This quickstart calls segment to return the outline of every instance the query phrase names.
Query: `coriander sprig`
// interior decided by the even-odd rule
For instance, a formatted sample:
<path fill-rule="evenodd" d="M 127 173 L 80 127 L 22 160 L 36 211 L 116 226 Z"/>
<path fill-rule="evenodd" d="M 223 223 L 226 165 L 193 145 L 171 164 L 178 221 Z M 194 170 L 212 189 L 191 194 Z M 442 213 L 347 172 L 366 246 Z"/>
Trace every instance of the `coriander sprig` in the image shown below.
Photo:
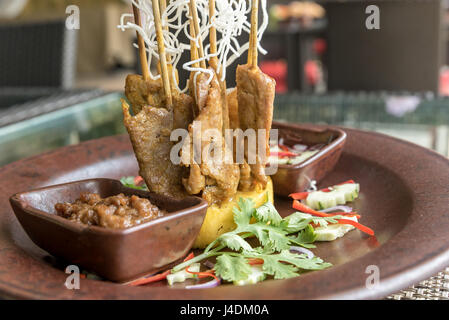
<path fill-rule="evenodd" d="M 308 258 L 307 255 L 294 253 L 289 250 L 292 245 L 298 245 L 308 248 L 313 248 L 316 235 L 311 224 L 323 226 L 334 222 L 341 217 L 314 217 L 308 214 L 297 212 L 285 218 L 281 217 L 273 205 L 268 201 L 256 209 L 253 200 L 240 198 L 238 202 L 238 207 L 233 208 L 234 221 L 237 227 L 232 231 L 223 234 L 216 239 L 205 249 L 203 253 L 173 268 L 171 272 L 177 272 L 194 263 L 216 256 L 216 263 L 214 267 L 216 275 L 227 281 L 234 282 L 247 279 L 252 270 L 249 260 L 254 259 L 264 260 L 261 269 L 265 276 L 272 276 L 276 279 L 284 279 L 298 276 L 302 270 L 321 270 L 332 265 L 317 257 Z M 257 238 L 260 246 L 254 247 L 245 239 L 251 237 Z"/>

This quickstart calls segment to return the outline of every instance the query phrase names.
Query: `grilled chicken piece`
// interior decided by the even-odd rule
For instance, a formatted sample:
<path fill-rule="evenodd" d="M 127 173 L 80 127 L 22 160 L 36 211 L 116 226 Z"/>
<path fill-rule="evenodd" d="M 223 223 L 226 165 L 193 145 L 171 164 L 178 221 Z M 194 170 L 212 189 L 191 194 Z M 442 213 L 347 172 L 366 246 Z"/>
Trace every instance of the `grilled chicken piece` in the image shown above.
<path fill-rule="evenodd" d="M 258 129 L 266 129 L 265 144 L 265 156 L 256 155 L 256 163 L 249 163 L 252 177 L 265 188 L 267 181 L 264 170 L 269 154 L 269 136 L 272 123 L 273 107 L 275 92 L 275 80 L 265 74 L 257 67 L 252 67 L 248 65 L 239 65 L 236 72 L 238 112 L 240 128 L 244 131 L 248 129 L 253 129 L 257 132 Z M 246 159 L 251 158 L 250 155 L 246 154 Z M 248 151 L 247 146 L 244 151 Z M 259 150 L 258 144 L 256 150 Z"/>
<path fill-rule="evenodd" d="M 146 81 L 139 75 L 128 75 L 126 79 L 125 94 L 131 105 L 134 116 L 139 113 L 143 106 L 149 106 L 159 108 L 171 109 L 166 107 L 165 100 L 165 96 L 160 77 L 156 80 L 150 79 Z M 173 111 L 174 123 L 173 128 L 183 128 L 187 129 L 188 125 L 193 121 L 193 99 L 188 95 L 179 92 L 172 83 L 173 103 Z"/>
<path fill-rule="evenodd" d="M 199 112 L 204 108 L 207 101 L 207 96 L 208 98 L 210 84 L 207 81 L 210 75 L 206 73 L 200 73 L 196 78 L 196 85 L 194 90 L 195 97 L 197 101 L 197 106 L 198 106 L 194 115 L 198 116 Z M 226 134 L 224 130 L 230 128 L 229 121 L 229 114 L 227 97 L 226 92 L 226 86 L 224 82 L 219 82 L 220 90 L 220 104 L 222 108 L 221 114 L 222 116 L 222 129 L 223 135 Z M 194 79 L 196 77 L 191 77 Z"/>
<path fill-rule="evenodd" d="M 240 178 L 239 185 L 238 189 L 242 191 L 248 191 L 252 189 L 253 181 L 252 177 L 251 176 L 251 171 L 250 167 L 246 161 L 244 161 L 244 163 L 240 165 Z"/>
<path fill-rule="evenodd" d="M 225 130 L 230 128 L 229 108 L 228 103 L 226 88 L 226 83 L 224 82 L 220 82 L 220 97 L 222 108 L 222 119 L 223 125 L 222 130 L 224 136 L 225 134 Z"/>
<path fill-rule="evenodd" d="M 192 98 L 188 95 L 181 93 L 173 95 L 173 129 L 179 129 L 177 128 L 187 129 L 189 125 L 193 120 L 193 108 L 194 102 Z"/>
<path fill-rule="evenodd" d="M 187 191 L 192 194 L 197 194 L 202 191 L 202 195 L 210 204 L 228 199 L 236 193 L 239 181 L 240 172 L 237 164 L 233 164 L 232 151 L 229 151 L 222 134 L 223 126 L 223 114 L 222 97 L 221 88 L 215 75 L 208 87 L 205 104 L 199 108 L 199 115 L 196 117 L 193 125 L 189 126 L 189 139 L 186 140 L 187 146 L 182 152 L 182 163 L 190 167 L 190 173 L 188 178 L 183 179 L 183 183 Z M 201 142 L 201 149 L 196 153 L 200 154 L 201 163 L 196 162 L 194 146 L 195 146 L 194 139 Z M 218 134 L 214 137 L 222 141 L 214 141 L 212 137 L 206 133 L 211 129 L 215 129 Z M 202 101 L 202 96 L 197 95 L 197 100 Z M 210 157 L 201 157 L 207 153 Z M 200 74 L 198 81 L 203 79 Z M 193 136 L 199 132 L 199 137 Z M 200 124 L 201 128 L 195 126 Z M 203 91 L 196 93 L 203 94 Z"/>
<path fill-rule="evenodd" d="M 232 129 L 236 129 L 240 128 L 238 109 L 237 91 L 236 88 L 233 88 L 228 90 L 227 96 L 227 100 L 229 117 L 229 127 Z"/>
<path fill-rule="evenodd" d="M 125 90 L 125 94 L 131 105 L 132 109 L 134 115 L 137 115 L 143 107 L 148 105 L 157 108 L 164 107 L 165 103 L 165 96 L 161 80 L 159 79 L 156 80 L 150 79 L 146 81 L 139 75 L 132 74 L 127 76 L 126 81 Z"/>
<path fill-rule="evenodd" d="M 124 123 L 130 137 L 134 151 L 136 157 L 140 168 L 139 173 L 145 181 L 150 191 L 179 198 L 187 195 L 181 183 L 184 168 L 173 163 L 170 159 L 170 151 L 173 145 L 170 139 L 170 135 L 173 124 L 173 114 L 166 109 L 147 106 L 142 107 L 141 111 L 136 116 L 131 116 L 129 112 L 129 106 L 122 100 L 122 105 L 124 117 Z"/>
<path fill-rule="evenodd" d="M 134 116 L 130 116 L 128 104 L 123 103 L 124 123 L 130 137 L 136 157 L 139 163 L 140 173 L 150 190 L 157 193 L 180 197 L 187 195 L 182 185 L 182 178 L 187 168 L 174 164 L 170 159 L 170 151 L 175 142 L 170 141 L 171 130 L 179 128 L 187 129 L 193 118 L 193 100 L 190 96 L 180 93 L 176 90 L 172 90 L 173 94 L 173 106 L 166 106 L 164 91 L 160 79 L 156 80 L 151 79 L 146 81 L 139 75 L 129 75 L 126 80 L 125 93 L 132 106 Z"/>
<path fill-rule="evenodd" d="M 196 84 L 194 87 L 194 96 L 196 100 L 197 109 L 196 116 L 196 118 L 206 105 L 209 89 L 209 85 L 207 82 L 209 75 L 205 73 L 199 73 L 196 77 Z M 192 78 L 195 80 L 195 77 Z"/>

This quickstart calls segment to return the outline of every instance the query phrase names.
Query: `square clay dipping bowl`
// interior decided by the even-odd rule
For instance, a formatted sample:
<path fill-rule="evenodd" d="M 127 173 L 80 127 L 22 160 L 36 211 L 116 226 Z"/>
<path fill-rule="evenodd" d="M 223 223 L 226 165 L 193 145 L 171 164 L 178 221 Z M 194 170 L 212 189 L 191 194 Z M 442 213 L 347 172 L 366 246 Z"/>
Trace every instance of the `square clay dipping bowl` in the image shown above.
<path fill-rule="evenodd" d="M 159 270 L 165 266 L 178 260 L 187 254 L 199 232 L 207 210 L 207 202 L 199 197 L 187 197 L 181 200 L 123 186 L 120 181 L 109 179 L 91 179 L 52 186 L 16 194 L 11 197 L 10 201 L 17 218 L 28 235 L 34 243 L 54 256 L 62 258 L 71 264 L 84 268 L 112 281 L 119 282 L 125 282 Z M 166 210 L 168 214 L 142 224 L 123 229 L 112 229 L 96 226 L 89 226 L 79 223 L 70 221 L 57 215 L 53 205 L 59 202 L 74 202 L 84 191 L 98 193 L 102 198 L 122 193 L 128 196 L 132 195 L 147 198 L 161 209 Z"/>
<path fill-rule="evenodd" d="M 273 122 L 272 128 L 278 129 L 278 138 L 283 139 L 284 144 L 290 147 L 298 143 L 310 146 L 318 144 L 323 144 L 327 145 L 311 157 L 300 163 L 292 165 L 284 164 L 279 164 L 277 172 L 270 177 L 273 181 L 275 194 L 286 197 L 292 193 L 304 191 L 308 188 L 310 184 L 309 179 L 319 182 L 329 173 L 333 170 L 341 155 L 346 138 L 346 133 L 338 128 L 328 127 L 318 127 L 311 125 L 303 125 L 277 122 Z"/>

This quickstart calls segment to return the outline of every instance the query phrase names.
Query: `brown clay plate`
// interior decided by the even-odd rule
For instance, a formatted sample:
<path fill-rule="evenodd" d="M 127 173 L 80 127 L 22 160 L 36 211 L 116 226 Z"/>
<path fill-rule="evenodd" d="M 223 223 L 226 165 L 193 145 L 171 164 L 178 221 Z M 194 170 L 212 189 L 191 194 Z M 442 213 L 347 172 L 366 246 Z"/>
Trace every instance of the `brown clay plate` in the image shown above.
<path fill-rule="evenodd" d="M 379 298 L 415 283 L 432 275 L 449 265 L 449 160 L 427 149 L 380 134 L 346 129 L 347 139 L 342 156 L 332 172 L 321 182 L 320 186 L 328 186 L 352 178 L 361 183 L 361 194 L 354 206 L 362 215 L 361 222 L 376 230 L 377 239 L 367 237 L 357 230 L 334 242 L 319 244 L 314 253 L 335 265 L 327 270 L 308 273 L 297 278 L 286 280 L 272 280 L 251 286 L 239 287 L 227 285 L 212 289 L 196 290 L 174 289 L 162 285 L 158 286 L 129 287 L 114 283 L 82 279 L 80 290 L 69 290 L 64 287 L 67 274 L 52 264 L 48 254 L 36 246 L 27 236 L 14 215 L 8 201 L 10 195 L 35 188 L 69 181 L 100 177 L 116 178 L 137 173 L 136 162 L 127 136 L 109 137 L 59 149 L 39 156 L 15 162 L 0 169 L 0 297 L 7 298 L 67 299 L 314 299 L 325 298 L 346 299 Z M 372 288 L 367 288 L 367 267 L 376 265 L 380 272 L 380 284 Z M 279 198 L 275 200 L 278 210 L 284 215 L 291 212 L 289 200 Z"/>

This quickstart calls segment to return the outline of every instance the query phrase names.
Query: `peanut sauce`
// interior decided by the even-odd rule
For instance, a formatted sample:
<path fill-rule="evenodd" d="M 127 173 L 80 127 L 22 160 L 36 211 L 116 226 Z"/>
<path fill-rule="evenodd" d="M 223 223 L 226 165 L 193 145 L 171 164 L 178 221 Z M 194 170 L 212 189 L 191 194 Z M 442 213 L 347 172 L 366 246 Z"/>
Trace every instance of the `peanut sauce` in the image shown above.
<path fill-rule="evenodd" d="M 120 229 L 129 227 L 149 221 L 162 216 L 168 212 L 160 209 L 145 198 L 141 198 L 135 195 L 130 196 L 126 196 L 122 193 L 117 195 L 104 198 L 95 193 L 83 192 L 77 200 L 73 203 L 56 203 L 55 208 L 58 215 L 72 221 L 88 225 L 97 226 L 113 229 Z"/>

